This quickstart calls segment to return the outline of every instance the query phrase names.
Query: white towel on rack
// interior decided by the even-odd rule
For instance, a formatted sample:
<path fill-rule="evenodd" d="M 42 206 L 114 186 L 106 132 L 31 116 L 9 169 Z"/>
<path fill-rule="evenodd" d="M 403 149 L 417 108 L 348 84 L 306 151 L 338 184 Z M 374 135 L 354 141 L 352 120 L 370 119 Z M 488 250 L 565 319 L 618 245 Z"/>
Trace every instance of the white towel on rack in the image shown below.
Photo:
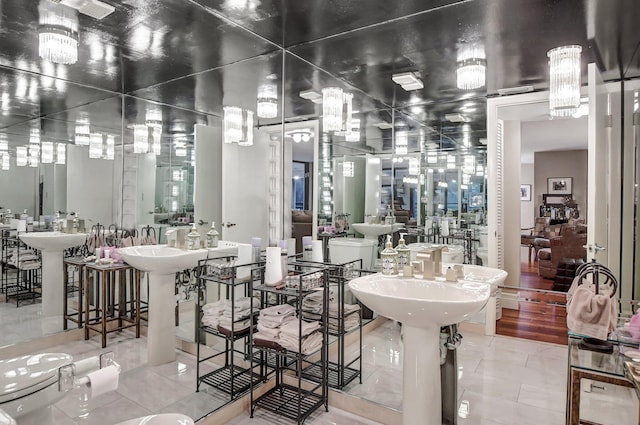
<path fill-rule="evenodd" d="M 322 333 L 316 331 L 303 338 L 301 340 L 296 337 L 286 334 L 281 333 L 278 342 L 280 345 L 288 350 L 301 353 L 307 355 L 321 348 L 323 337 Z"/>
<path fill-rule="evenodd" d="M 299 335 L 306 336 L 310 334 L 320 328 L 320 323 L 317 321 L 307 322 L 303 320 L 298 319 L 294 319 L 287 322 L 280 327 L 280 336 L 282 339 L 283 335 L 292 336 L 297 339 Z"/>

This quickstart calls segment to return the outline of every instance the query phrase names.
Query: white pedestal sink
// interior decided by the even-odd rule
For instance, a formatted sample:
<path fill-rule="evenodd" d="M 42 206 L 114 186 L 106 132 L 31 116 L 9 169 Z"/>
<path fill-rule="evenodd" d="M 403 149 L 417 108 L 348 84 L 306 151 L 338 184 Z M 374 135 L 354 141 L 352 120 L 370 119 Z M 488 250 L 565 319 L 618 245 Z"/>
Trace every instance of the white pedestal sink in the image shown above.
<path fill-rule="evenodd" d="M 490 292 L 490 285 L 481 282 L 460 281 L 456 283 L 446 282 L 442 279 L 432 280 L 425 280 L 413 278 L 390 277 L 378 274 L 352 279 L 349 286 L 353 294 L 364 304 L 381 315 L 403 323 L 403 365 L 403 425 L 419 423 L 427 425 L 442 425 L 439 336 L 441 327 L 461 322 L 481 309 L 487 302 Z"/>
<path fill-rule="evenodd" d="M 63 316 L 63 297 L 66 296 L 63 289 L 63 251 L 69 248 L 81 245 L 85 242 L 87 237 L 86 233 L 79 233 L 71 234 L 60 232 L 31 232 L 27 233 L 20 233 L 19 238 L 26 244 L 41 251 L 42 263 L 42 314 L 44 317 Z"/>
<path fill-rule="evenodd" d="M 130 265 L 139 270 L 149 273 L 149 309 L 147 343 L 148 359 L 148 365 L 158 365 L 170 362 L 175 360 L 175 326 L 173 313 L 175 306 L 175 273 L 187 269 L 195 267 L 200 260 L 207 258 L 208 249 L 188 250 L 183 250 L 163 245 L 147 245 L 123 248 L 119 250 L 120 256 Z"/>
<path fill-rule="evenodd" d="M 377 241 L 379 236 L 392 233 L 404 228 L 404 223 L 383 224 L 355 223 L 354 222 L 351 226 L 360 234 L 364 235 L 365 239 L 372 239 Z"/>

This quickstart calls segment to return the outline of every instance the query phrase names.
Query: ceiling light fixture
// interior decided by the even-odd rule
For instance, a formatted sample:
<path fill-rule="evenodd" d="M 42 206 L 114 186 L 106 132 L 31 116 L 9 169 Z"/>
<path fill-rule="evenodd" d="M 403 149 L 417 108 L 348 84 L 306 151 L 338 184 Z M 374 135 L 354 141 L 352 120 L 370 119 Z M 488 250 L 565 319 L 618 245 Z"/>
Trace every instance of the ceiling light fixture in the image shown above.
<path fill-rule="evenodd" d="M 578 45 L 570 45 L 555 48 L 546 52 L 549 59 L 550 81 L 549 105 L 550 109 L 550 115 L 553 117 L 568 117 L 576 113 L 580 105 L 581 71 L 581 53 L 582 47 Z"/>
<path fill-rule="evenodd" d="M 94 159 L 102 159 L 103 155 L 103 135 L 99 133 L 93 133 L 90 135 L 89 154 L 89 158 Z"/>
<path fill-rule="evenodd" d="M 55 163 L 59 165 L 63 165 L 66 164 L 66 145 L 63 143 L 58 143 L 57 146 L 56 159 Z"/>
<path fill-rule="evenodd" d="M 341 88 L 333 87 L 329 87 L 322 90 L 323 124 L 323 133 L 333 132 L 342 134 L 351 132 L 352 124 L 352 106 L 353 94 L 344 92 Z"/>
<path fill-rule="evenodd" d="M 457 88 L 464 90 L 472 90 L 480 88 L 485 85 L 486 77 L 486 59 L 484 46 L 477 40 L 473 41 L 463 42 L 458 46 L 456 75 L 457 79 Z"/>
<path fill-rule="evenodd" d="M 10 156 L 8 152 L 0 152 L 0 168 L 1 170 L 6 171 L 10 170 Z"/>
<path fill-rule="evenodd" d="M 83 115 L 76 121 L 75 134 L 75 144 L 79 146 L 88 146 L 90 142 L 90 124 L 88 115 Z"/>
<path fill-rule="evenodd" d="M 54 144 L 51 142 L 42 142 L 41 147 L 41 162 L 44 164 L 49 164 L 54 162 Z"/>
<path fill-rule="evenodd" d="M 423 83 L 415 72 L 404 72 L 406 73 L 393 74 L 392 79 L 395 83 L 400 85 L 406 91 L 411 91 L 421 89 L 424 87 Z"/>
<path fill-rule="evenodd" d="M 257 105 L 256 113 L 259 118 L 276 118 L 278 114 L 278 105 L 277 86 L 274 84 L 263 84 L 258 88 Z"/>
<path fill-rule="evenodd" d="M 8 140 L 6 134 L 2 133 L 0 133 L 0 151 L 8 151 Z"/>
<path fill-rule="evenodd" d="M 240 146 L 249 146 L 253 145 L 253 111 L 243 109 L 239 107 L 231 106 L 226 106 L 222 108 L 224 113 L 223 124 L 223 141 L 228 144 L 232 143 L 236 143 Z"/>
<path fill-rule="evenodd" d="M 145 125 L 138 124 L 134 126 L 134 153 L 147 153 L 149 144 L 148 131 L 148 127 Z"/>
<path fill-rule="evenodd" d="M 307 90 L 299 93 L 299 96 L 304 99 L 311 101 L 317 104 L 321 104 L 323 100 L 323 95 L 313 90 Z"/>
<path fill-rule="evenodd" d="M 16 165 L 21 167 L 23 166 L 27 166 L 28 162 L 28 150 L 26 146 L 19 146 L 17 147 L 16 148 Z"/>
<path fill-rule="evenodd" d="M 39 48 L 39 56 L 44 59 L 54 63 L 64 64 L 67 65 L 76 63 L 78 58 L 78 20 L 76 11 L 66 6 L 45 0 L 41 0 L 39 7 L 39 26 L 38 30 Z"/>

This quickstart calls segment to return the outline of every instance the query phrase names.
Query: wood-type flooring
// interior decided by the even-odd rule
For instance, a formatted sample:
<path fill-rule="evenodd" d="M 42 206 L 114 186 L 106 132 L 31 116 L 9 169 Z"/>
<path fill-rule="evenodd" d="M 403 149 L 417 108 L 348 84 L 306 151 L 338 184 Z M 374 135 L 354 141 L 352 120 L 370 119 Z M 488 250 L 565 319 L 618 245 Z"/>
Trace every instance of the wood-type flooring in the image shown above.
<path fill-rule="evenodd" d="M 534 291 L 519 290 L 519 310 L 502 308 L 502 318 L 496 323 L 496 334 L 567 345 L 566 308 L 565 310 L 566 297 L 565 293 L 542 293 Z M 553 280 L 541 278 L 538 274 L 538 266 L 536 261 L 529 262 L 524 254 L 521 264 L 520 288 L 553 290 Z"/>

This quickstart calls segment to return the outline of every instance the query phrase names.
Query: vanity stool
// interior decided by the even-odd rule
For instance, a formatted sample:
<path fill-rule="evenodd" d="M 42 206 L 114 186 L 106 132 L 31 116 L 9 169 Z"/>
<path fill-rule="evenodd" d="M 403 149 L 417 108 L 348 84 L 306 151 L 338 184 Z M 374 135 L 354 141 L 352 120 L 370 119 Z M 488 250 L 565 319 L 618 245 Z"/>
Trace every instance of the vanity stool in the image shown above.
<path fill-rule="evenodd" d="M 89 339 L 91 331 L 100 333 L 102 338 L 102 349 L 107 346 L 107 334 L 135 326 L 136 339 L 140 337 L 140 272 L 127 264 L 103 265 L 91 264 L 85 265 L 84 292 L 86 309 L 84 316 L 85 340 Z M 90 287 L 92 280 L 95 286 L 95 310 L 90 310 Z M 90 311 L 94 311 L 93 319 L 90 316 Z"/>

